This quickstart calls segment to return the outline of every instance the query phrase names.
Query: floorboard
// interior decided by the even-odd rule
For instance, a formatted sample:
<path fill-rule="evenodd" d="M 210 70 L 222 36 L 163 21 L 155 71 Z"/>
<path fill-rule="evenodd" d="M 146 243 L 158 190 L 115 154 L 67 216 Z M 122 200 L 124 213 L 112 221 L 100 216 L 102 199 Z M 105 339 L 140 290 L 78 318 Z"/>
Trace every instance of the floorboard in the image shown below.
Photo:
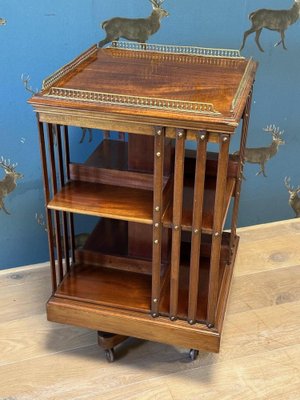
<path fill-rule="evenodd" d="M 214 400 L 218 398 L 224 400 L 299 400 L 300 385 L 300 225 L 298 219 L 239 229 L 241 238 L 227 314 L 225 320 L 220 354 L 201 353 L 196 361 L 189 362 L 187 350 L 131 338 L 119 346 L 116 351 L 117 359 L 113 364 L 108 364 L 102 349 L 98 347 L 96 333 L 88 330 L 47 322 L 45 314 L 45 303 L 51 293 L 49 267 L 44 265 L 12 269 L 0 272 L 0 400 L 62 399 L 67 400 L 128 400 Z"/>

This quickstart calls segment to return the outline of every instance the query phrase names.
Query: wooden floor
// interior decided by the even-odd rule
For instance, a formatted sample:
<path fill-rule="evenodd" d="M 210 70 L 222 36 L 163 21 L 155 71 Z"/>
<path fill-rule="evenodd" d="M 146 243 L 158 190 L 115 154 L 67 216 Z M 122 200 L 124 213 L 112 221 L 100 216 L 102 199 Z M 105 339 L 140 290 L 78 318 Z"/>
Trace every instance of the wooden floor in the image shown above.
<path fill-rule="evenodd" d="M 112 364 L 108 364 L 103 353 L 96 343 L 96 333 L 87 330 L 46 322 L 45 304 L 50 294 L 49 268 L 44 266 L 2 271 L 0 275 L 0 400 L 78 400 L 125 400 L 129 399 L 166 400 L 206 400 L 210 399 L 233 400 L 239 399 L 300 400 L 300 219 L 240 229 L 241 238 L 228 311 L 225 319 L 223 340 L 220 354 L 201 353 L 195 362 L 188 361 L 187 350 L 159 344 L 130 339 L 117 349 L 118 359 Z"/>

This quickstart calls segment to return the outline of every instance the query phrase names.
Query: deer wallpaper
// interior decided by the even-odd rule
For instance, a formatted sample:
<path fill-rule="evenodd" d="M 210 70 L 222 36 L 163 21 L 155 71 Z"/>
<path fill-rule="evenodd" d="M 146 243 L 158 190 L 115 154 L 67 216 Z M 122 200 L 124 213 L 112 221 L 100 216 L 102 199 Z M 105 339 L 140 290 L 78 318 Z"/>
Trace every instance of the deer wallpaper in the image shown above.
<path fill-rule="evenodd" d="M 41 262 L 49 260 L 44 213 L 44 202 L 36 121 L 32 109 L 26 102 L 33 92 L 40 88 L 43 79 L 95 43 L 101 42 L 103 46 L 120 35 L 111 20 L 116 17 L 128 18 L 129 30 L 122 34 L 130 39 L 152 43 L 240 49 L 243 56 L 255 58 L 259 63 L 248 136 L 243 185 L 239 217 L 239 226 L 249 225 L 300 217 L 300 92 L 299 88 L 300 26 L 299 22 L 300 0 L 233 0 L 229 2 L 204 0 L 165 0 L 161 6 L 166 12 L 159 16 L 160 26 L 155 20 L 147 35 L 141 38 L 130 29 L 130 18 L 150 18 L 156 5 L 160 5 L 161 1 L 139 0 L 42 0 L 28 0 L 24 3 L 19 0 L 0 0 L 0 269 Z M 90 152 L 101 132 L 79 129 L 72 136 L 71 146 L 77 149 L 79 157 Z M 85 238 L 86 221 L 79 222 L 78 239 Z M 231 153 L 237 151 L 239 140 L 239 131 L 232 142 Z"/>

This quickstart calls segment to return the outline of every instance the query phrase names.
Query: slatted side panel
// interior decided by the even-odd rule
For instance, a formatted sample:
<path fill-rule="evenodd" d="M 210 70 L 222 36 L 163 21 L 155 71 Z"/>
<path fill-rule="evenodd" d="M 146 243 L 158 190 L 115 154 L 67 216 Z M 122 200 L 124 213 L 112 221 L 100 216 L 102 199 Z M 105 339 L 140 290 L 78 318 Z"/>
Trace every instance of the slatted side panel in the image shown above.
<path fill-rule="evenodd" d="M 152 257 L 152 293 L 151 312 L 153 317 L 157 317 L 159 314 L 159 306 L 161 283 L 160 275 L 161 267 L 162 232 L 162 221 L 163 199 L 163 176 L 164 154 L 165 129 L 161 127 L 156 127 L 154 134 L 154 179 L 153 186 L 154 184 L 153 197 L 153 234 Z"/>
<path fill-rule="evenodd" d="M 40 152 L 42 164 L 42 172 L 44 188 L 45 203 L 47 204 L 50 199 L 50 187 L 48 177 L 47 155 L 46 144 L 46 140 L 44 127 L 43 123 L 38 121 L 39 142 L 40 148 Z M 57 276 L 55 260 L 54 247 L 54 237 L 52 220 L 51 211 L 46 208 L 46 216 L 48 239 L 49 252 L 51 272 L 52 290 L 54 294 L 57 288 Z"/>
<path fill-rule="evenodd" d="M 176 135 L 175 156 L 174 181 L 173 202 L 172 238 L 171 259 L 170 295 L 170 316 L 171 320 L 175 320 L 177 318 L 178 308 L 178 301 L 180 266 L 180 258 L 181 236 L 182 215 L 183 197 L 184 173 L 185 142 L 186 133 L 183 129 L 177 129 Z"/>
<path fill-rule="evenodd" d="M 195 172 L 194 194 L 193 203 L 192 231 L 191 246 L 190 272 L 189 281 L 188 319 L 189 323 L 192 324 L 196 322 L 197 306 L 198 301 L 199 279 L 201 237 L 202 217 L 203 211 L 204 189 L 205 182 L 206 160 L 207 141 L 208 137 L 207 132 L 202 131 L 197 133 L 197 154 Z"/>

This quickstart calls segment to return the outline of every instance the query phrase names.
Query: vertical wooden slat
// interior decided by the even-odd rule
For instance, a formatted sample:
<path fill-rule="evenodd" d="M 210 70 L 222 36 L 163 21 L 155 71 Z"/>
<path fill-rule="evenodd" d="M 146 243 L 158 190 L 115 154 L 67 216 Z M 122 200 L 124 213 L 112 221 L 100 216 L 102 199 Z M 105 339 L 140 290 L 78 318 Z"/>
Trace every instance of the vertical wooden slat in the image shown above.
<path fill-rule="evenodd" d="M 50 190 L 48 177 L 47 158 L 45 139 L 44 127 L 42 122 L 40 122 L 37 114 L 39 137 L 40 150 L 42 165 L 42 172 L 43 178 L 44 194 L 46 206 L 46 214 L 47 228 L 48 238 L 49 254 L 51 270 L 52 291 L 55 292 L 57 288 L 57 281 L 55 261 L 54 251 L 53 234 L 53 230 L 51 212 L 47 207 L 47 205 L 50 200 Z"/>
<path fill-rule="evenodd" d="M 215 326 L 215 314 L 218 297 L 219 279 L 219 271 L 220 255 L 222 236 L 222 230 L 224 203 L 224 198 L 226 187 L 229 152 L 230 136 L 225 134 L 220 136 L 220 150 L 218 159 L 218 163 L 215 198 L 213 222 L 212 243 L 211 254 L 209 278 L 208 300 L 207 317 L 207 325 L 211 327 Z"/>
<path fill-rule="evenodd" d="M 49 149 L 50 163 L 51 179 L 53 196 L 57 193 L 57 180 L 56 169 L 54 149 L 53 132 L 53 125 L 48 123 L 48 141 Z M 54 218 L 55 232 L 56 246 L 57 258 L 58 268 L 59 282 L 61 282 L 63 278 L 62 250 L 61 245 L 61 237 L 60 220 L 58 211 L 54 211 Z"/>
<path fill-rule="evenodd" d="M 63 156 L 62 144 L 61 133 L 61 129 L 60 125 L 57 125 L 56 128 L 57 143 L 58 155 L 58 165 L 59 173 L 60 187 L 62 188 L 65 184 L 65 172 Z M 69 238 L 68 225 L 67 214 L 66 212 L 62 212 L 62 220 L 63 236 L 64 252 L 64 256 L 66 268 L 66 272 L 70 270 L 69 247 Z"/>
<path fill-rule="evenodd" d="M 161 258 L 162 232 L 162 220 L 163 198 L 163 176 L 164 154 L 164 140 L 165 130 L 161 127 L 155 127 L 154 150 L 154 179 L 153 186 L 154 184 L 153 193 L 153 233 L 152 256 L 152 297 L 151 312 L 153 317 L 157 317 L 159 314 L 160 286 Z"/>
<path fill-rule="evenodd" d="M 183 129 L 177 129 L 176 134 L 175 160 L 174 175 L 173 209 L 172 230 L 171 266 L 170 289 L 170 316 L 171 320 L 175 320 L 177 318 L 178 310 L 178 297 L 179 285 L 180 263 L 181 232 L 183 196 L 184 174 L 185 141 L 186 133 Z"/>
<path fill-rule="evenodd" d="M 202 131 L 197 134 L 197 155 L 195 171 L 194 193 L 193 206 L 192 231 L 190 267 L 189 286 L 188 320 L 190 324 L 196 323 L 196 318 L 198 298 L 199 274 L 200 260 L 201 233 L 203 208 L 204 190 L 205 181 L 206 159 L 207 137 L 207 132 Z"/>
<path fill-rule="evenodd" d="M 70 152 L 69 139 L 69 135 L 68 126 L 64 126 L 64 140 L 65 152 L 66 172 L 66 176 L 68 182 L 70 179 Z M 71 253 L 72 261 L 74 264 L 75 260 L 75 239 L 74 226 L 74 222 L 73 213 L 68 213 L 69 224 L 70 228 L 70 235 Z"/>
<path fill-rule="evenodd" d="M 70 179 L 70 154 L 69 137 L 68 126 L 64 126 L 64 141 L 65 153 L 66 173 L 66 178 L 68 182 Z M 69 229 L 70 235 L 70 239 L 71 255 L 72 263 L 75 263 L 75 239 L 74 224 L 74 220 L 73 213 L 68 213 L 69 227 L 71 228 Z"/>

